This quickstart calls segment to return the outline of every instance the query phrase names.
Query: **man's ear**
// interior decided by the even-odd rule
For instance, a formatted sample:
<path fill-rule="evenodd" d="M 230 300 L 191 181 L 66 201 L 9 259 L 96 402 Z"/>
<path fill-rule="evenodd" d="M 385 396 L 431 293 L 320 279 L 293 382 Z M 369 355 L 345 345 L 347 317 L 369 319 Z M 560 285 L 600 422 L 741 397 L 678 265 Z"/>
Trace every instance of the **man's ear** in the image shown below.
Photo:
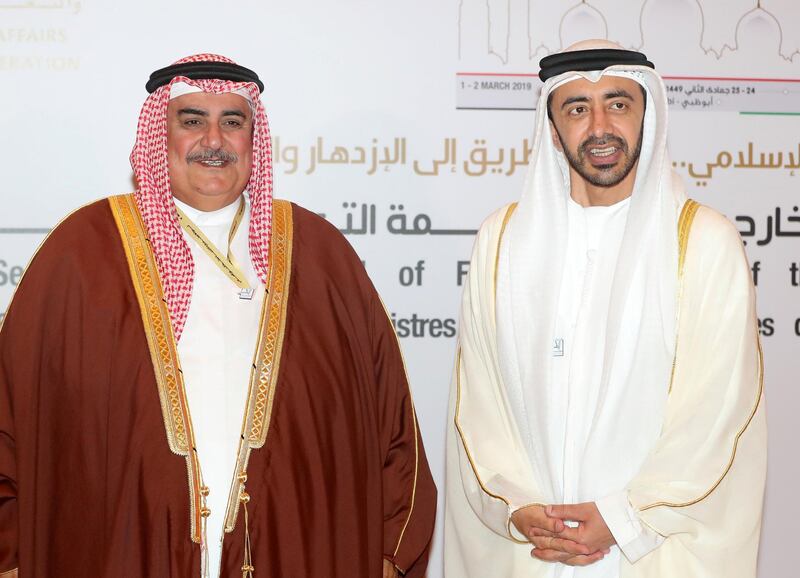
<path fill-rule="evenodd" d="M 550 120 L 549 123 L 551 134 L 553 144 L 557 151 L 563 152 L 563 147 L 556 128 L 552 120 Z"/>

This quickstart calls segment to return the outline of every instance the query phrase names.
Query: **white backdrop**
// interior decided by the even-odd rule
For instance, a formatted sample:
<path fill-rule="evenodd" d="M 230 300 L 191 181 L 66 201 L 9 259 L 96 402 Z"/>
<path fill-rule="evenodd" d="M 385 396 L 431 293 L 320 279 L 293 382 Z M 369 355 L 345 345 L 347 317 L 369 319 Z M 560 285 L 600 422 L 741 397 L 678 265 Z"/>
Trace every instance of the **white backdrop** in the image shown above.
<path fill-rule="evenodd" d="M 94 199 L 133 188 L 128 160 L 148 73 L 193 52 L 218 52 L 256 70 L 268 86 L 263 97 L 272 125 L 276 154 L 276 193 L 321 213 L 343 230 L 358 251 L 394 317 L 405 353 L 429 460 L 438 484 L 442 487 L 445 416 L 461 282 L 475 230 L 490 211 L 520 195 L 533 122 L 539 58 L 582 37 L 603 37 L 643 50 L 667 79 L 672 99 L 671 152 L 692 196 L 725 212 L 742 231 L 757 282 L 765 354 L 770 436 L 770 468 L 759 577 L 780 578 L 797 573 L 790 563 L 795 523 L 800 516 L 797 500 L 798 464 L 794 427 L 800 404 L 800 211 L 800 5 L 791 0 L 733 0 L 406 0 L 402 2 L 355 0 L 231 0 L 227 2 L 176 0 L 117 2 L 94 0 L 0 0 L 0 168 L 0 310 L 4 310 L 24 267 L 43 236 L 66 212 Z M 441 578 L 441 523 L 428 576 Z"/>

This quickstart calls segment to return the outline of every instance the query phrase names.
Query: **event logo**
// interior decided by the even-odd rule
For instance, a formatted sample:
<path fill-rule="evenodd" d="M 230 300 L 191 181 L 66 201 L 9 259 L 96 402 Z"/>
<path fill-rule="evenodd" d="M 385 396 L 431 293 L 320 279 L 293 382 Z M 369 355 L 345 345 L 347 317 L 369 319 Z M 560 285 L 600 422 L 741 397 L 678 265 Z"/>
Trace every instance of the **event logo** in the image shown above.
<path fill-rule="evenodd" d="M 79 0 L 0 0 L 0 10 L 14 10 L 37 11 L 57 11 L 75 14 L 80 13 L 83 3 Z"/>
<path fill-rule="evenodd" d="M 74 72 L 80 70 L 81 58 L 64 49 L 70 43 L 71 33 L 69 25 L 75 22 L 74 17 L 82 11 L 82 3 L 78 0 L 0 0 L 0 45 L 3 49 L 0 59 L 0 72 L 13 73 L 33 71 L 40 72 Z M 54 17 L 46 19 L 52 24 L 46 27 L 41 26 L 45 14 Z"/>
<path fill-rule="evenodd" d="M 668 71 L 681 76 L 666 76 L 670 108 L 682 111 L 727 111 L 765 113 L 798 113 L 795 79 L 800 68 L 800 32 L 797 19 L 789 4 L 765 7 L 762 2 L 715 2 L 711 0 L 697 0 L 682 2 L 617 2 L 612 12 L 596 0 L 585 0 L 563 4 L 563 9 L 535 0 L 459 0 L 457 10 L 459 72 L 455 76 L 456 106 L 457 110 L 534 110 L 542 84 L 536 74 L 538 59 L 562 50 L 577 41 L 592 38 L 609 39 L 626 48 L 645 52 L 661 71 L 666 55 L 690 69 Z M 759 78 L 748 78 L 747 70 L 759 70 Z M 697 63 L 702 67 L 702 75 L 697 75 Z"/>

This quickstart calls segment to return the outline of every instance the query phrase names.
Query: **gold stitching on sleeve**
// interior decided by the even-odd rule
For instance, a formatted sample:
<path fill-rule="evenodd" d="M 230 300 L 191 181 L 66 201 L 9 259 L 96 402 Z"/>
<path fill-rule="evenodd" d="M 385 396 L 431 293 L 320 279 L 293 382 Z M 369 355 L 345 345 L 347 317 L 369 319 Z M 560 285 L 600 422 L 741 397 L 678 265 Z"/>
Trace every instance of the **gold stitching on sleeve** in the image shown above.
<path fill-rule="evenodd" d="M 492 497 L 505 503 L 507 508 L 510 508 L 510 503 L 508 499 L 492 492 L 486 487 L 477 470 L 477 467 L 468 446 L 458 418 L 460 409 L 461 397 L 461 348 L 459 347 L 457 351 L 456 372 L 456 406 L 454 416 L 454 423 L 471 467 L 477 481 L 483 492 Z M 519 540 L 513 536 L 510 526 L 511 522 L 510 514 L 507 521 L 507 531 L 511 540 L 520 544 L 526 544 L 529 542 L 524 542 Z M 544 506 L 544 504 L 533 503 L 525 505 L 539 505 Z"/>

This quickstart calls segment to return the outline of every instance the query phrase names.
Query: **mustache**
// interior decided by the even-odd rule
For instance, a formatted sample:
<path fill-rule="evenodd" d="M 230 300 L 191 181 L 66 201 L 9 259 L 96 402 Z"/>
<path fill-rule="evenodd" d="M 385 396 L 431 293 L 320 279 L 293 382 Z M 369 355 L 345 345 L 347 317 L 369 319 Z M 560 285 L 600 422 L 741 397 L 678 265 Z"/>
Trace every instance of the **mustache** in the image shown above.
<path fill-rule="evenodd" d="M 227 151 L 224 149 L 202 149 L 202 150 L 191 152 L 187 154 L 186 159 L 187 162 L 210 161 L 218 161 L 234 163 L 238 161 L 239 157 L 236 153 Z"/>
<path fill-rule="evenodd" d="M 628 149 L 627 143 L 621 138 L 610 133 L 607 133 L 600 137 L 591 136 L 581 143 L 580 148 L 582 151 L 586 151 L 591 148 L 598 146 L 603 146 L 613 144 L 622 150 L 627 153 Z"/>

